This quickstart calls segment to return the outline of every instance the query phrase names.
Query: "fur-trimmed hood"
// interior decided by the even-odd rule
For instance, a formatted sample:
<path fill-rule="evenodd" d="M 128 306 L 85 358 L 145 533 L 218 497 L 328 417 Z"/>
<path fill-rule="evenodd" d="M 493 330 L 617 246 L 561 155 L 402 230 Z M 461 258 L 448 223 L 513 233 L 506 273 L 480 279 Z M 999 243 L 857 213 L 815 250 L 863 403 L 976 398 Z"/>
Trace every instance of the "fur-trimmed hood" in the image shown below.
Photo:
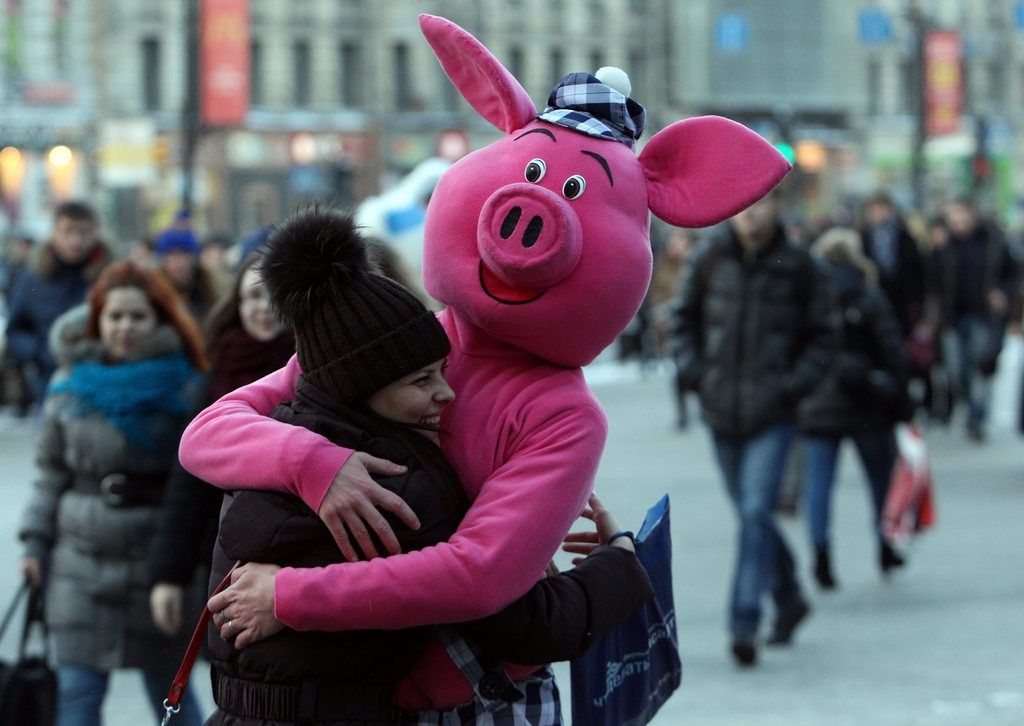
<path fill-rule="evenodd" d="M 46 242 L 33 251 L 30 264 L 35 273 L 42 278 L 52 278 L 62 266 L 53 248 L 52 242 Z M 82 268 L 82 276 L 90 285 L 96 281 L 104 268 L 114 260 L 114 255 L 102 240 L 98 240 L 94 249 L 90 254 Z"/>

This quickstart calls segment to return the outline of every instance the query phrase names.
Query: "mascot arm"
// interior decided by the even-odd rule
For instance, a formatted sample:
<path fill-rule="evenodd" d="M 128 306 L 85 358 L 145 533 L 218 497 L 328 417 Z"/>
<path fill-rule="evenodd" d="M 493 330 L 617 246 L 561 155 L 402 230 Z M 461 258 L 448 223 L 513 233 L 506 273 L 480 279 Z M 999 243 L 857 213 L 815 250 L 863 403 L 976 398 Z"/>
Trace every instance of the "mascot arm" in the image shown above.
<path fill-rule="evenodd" d="M 286 568 L 277 573 L 275 583 L 275 609 L 278 619 L 296 630 L 392 629 L 476 619 L 493 614 L 522 596 L 539 580 L 590 495 L 607 432 L 605 413 L 594 406 L 583 405 L 557 413 L 534 427 L 512 456 L 488 478 L 459 528 L 448 542 L 396 556 L 310 569 Z"/>
<path fill-rule="evenodd" d="M 197 477 L 222 489 L 255 489 L 284 491 L 298 496 L 314 511 L 318 511 L 322 500 L 335 475 L 353 452 L 335 445 L 325 438 L 306 429 L 274 420 L 268 417 L 278 404 L 293 400 L 301 369 L 294 355 L 285 367 L 224 396 L 199 414 L 186 429 L 181 440 L 179 455 L 182 466 Z"/>

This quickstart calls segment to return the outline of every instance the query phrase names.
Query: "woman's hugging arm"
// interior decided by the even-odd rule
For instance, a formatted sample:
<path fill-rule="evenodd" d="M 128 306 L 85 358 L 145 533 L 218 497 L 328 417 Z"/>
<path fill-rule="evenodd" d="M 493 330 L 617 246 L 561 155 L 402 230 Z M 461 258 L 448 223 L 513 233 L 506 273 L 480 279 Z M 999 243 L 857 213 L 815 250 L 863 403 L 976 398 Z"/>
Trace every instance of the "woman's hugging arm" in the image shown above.
<path fill-rule="evenodd" d="M 491 656 L 505 661 L 526 665 L 536 665 L 569 660 L 580 656 L 592 645 L 610 632 L 653 596 L 653 590 L 646 572 L 633 552 L 613 546 L 601 546 L 573 569 L 537 582 L 526 595 L 493 616 L 459 625 L 460 632 L 480 646 Z"/>
<path fill-rule="evenodd" d="M 298 630 L 390 629 L 445 622 L 460 622 L 492 615 L 523 595 L 537 582 L 589 497 L 608 426 L 603 412 L 593 406 L 582 405 L 543 416 L 510 459 L 490 475 L 457 531 L 448 542 L 403 555 L 309 570 L 285 569 L 276 574 L 275 611 L 279 620 Z"/>

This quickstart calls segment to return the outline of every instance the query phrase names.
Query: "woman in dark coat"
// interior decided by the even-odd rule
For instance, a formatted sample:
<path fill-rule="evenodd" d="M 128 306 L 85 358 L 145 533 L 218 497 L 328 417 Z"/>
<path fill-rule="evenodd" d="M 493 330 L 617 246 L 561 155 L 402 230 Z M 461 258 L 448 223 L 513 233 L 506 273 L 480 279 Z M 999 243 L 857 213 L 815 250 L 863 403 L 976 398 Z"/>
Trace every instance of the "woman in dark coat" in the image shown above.
<path fill-rule="evenodd" d="M 895 422 L 908 419 L 911 413 L 906 389 L 908 365 L 902 350 L 902 333 L 888 303 L 875 285 L 876 277 L 873 265 L 863 254 L 857 233 L 852 229 L 835 228 L 825 233 L 813 248 L 829 265 L 843 318 L 843 344 L 830 371 L 798 409 L 798 426 L 803 436 L 805 459 L 805 494 L 808 523 L 815 554 L 814 574 L 821 588 L 832 589 L 837 585 L 832 570 L 829 535 L 832 485 L 835 479 L 840 445 L 845 438 L 854 442 L 864 467 L 874 510 L 873 527 L 879 543 L 879 565 L 883 573 L 904 563 L 880 533 L 881 516 L 897 454 L 894 432 Z"/>
<path fill-rule="evenodd" d="M 414 531 L 386 513 L 404 551 L 418 550 L 449 539 L 470 505 L 465 490 L 439 448 L 441 411 L 455 396 L 442 374 L 451 344 L 439 322 L 408 290 L 368 269 L 363 242 L 348 219 L 315 211 L 290 221 L 271 238 L 263 270 L 276 308 L 294 324 L 302 375 L 294 402 L 277 407 L 274 418 L 312 430 L 335 443 L 404 465 L 407 472 L 379 481 L 406 501 L 417 515 L 421 526 Z M 229 642 L 236 632 L 229 608 L 218 615 L 207 640 L 213 657 L 214 696 L 219 708 L 209 725 L 230 726 L 396 724 L 418 716 L 401 711 L 398 685 L 427 645 L 430 627 L 387 631 L 299 632 L 286 628 L 239 651 Z M 522 700 L 523 695 L 502 670 L 499 659 L 537 665 L 575 656 L 618 624 L 651 596 L 650 584 L 627 536 L 612 537 L 615 524 L 594 499 L 590 513 L 598 522 L 603 542 L 614 546 L 582 547 L 589 554 L 575 570 L 541 581 L 521 599 L 492 617 L 455 628 L 444 626 L 443 636 L 485 671 L 480 688 L 494 699 Z M 226 498 L 214 558 L 213 585 L 225 576 L 234 562 L 261 562 L 283 567 L 318 567 L 345 561 L 329 530 L 297 496 L 247 489 Z M 543 668 L 526 686 L 538 691 L 552 688 L 550 672 Z"/>
<path fill-rule="evenodd" d="M 206 589 L 222 496 L 220 491 L 195 478 L 176 462 L 166 489 L 160 521 L 150 549 L 150 573 L 153 584 L 150 601 L 154 623 L 169 636 L 178 633 L 185 618 L 184 607 L 186 590 L 199 571 L 202 590 Z M 268 291 L 258 273 L 259 253 L 254 253 L 245 260 L 240 268 L 231 291 L 212 311 L 206 324 L 206 352 L 211 364 L 208 395 L 204 405 L 211 403 L 227 393 L 262 377 L 283 366 L 296 351 L 292 331 L 281 324 L 271 309 Z"/>
<path fill-rule="evenodd" d="M 88 308 L 75 308 L 55 323 L 50 342 L 62 366 L 49 386 L 36 457 L 40 471 L 19 532 L 27 550 L 21 568 L 26 579 L 46 586 L 46 621 L 53 636 L 58 679 L 58 725 L 98 726 L 110 672 L 120 668 L 140 668 L 158 720 L 163 712 L 158 708 L 187 641 L 162 634 L 151 621 L 148 604 L 147 551 L 158 522 L 162 494 L 176 455 L 180 434 L 199 401 L 205 359 L 198 329 L 168 282 L 159 274 L 122 261 L 107 268 L 89 294 Z M 202 719 L 194 695 L 188 693 L 182 704 L 183 725 L 198 726 Z"/>

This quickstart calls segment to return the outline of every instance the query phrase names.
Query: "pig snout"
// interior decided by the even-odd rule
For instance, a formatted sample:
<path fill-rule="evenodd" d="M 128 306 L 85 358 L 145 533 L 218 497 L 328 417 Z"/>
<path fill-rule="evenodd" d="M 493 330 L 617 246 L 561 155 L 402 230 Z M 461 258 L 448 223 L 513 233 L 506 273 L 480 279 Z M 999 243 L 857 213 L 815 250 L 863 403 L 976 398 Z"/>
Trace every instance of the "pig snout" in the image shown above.
<path fill-rule="evenodd" d="M 550 190 L 533 184 L 517 183 L 503 187 L 492 194 L 484 204 L 478 223 L 478 250 L 485 265 L 496 277 L 512 287 L 548 288 L 570 276 L 579 261 L 582 236 L 578 217 L 566 201 Z"/>

